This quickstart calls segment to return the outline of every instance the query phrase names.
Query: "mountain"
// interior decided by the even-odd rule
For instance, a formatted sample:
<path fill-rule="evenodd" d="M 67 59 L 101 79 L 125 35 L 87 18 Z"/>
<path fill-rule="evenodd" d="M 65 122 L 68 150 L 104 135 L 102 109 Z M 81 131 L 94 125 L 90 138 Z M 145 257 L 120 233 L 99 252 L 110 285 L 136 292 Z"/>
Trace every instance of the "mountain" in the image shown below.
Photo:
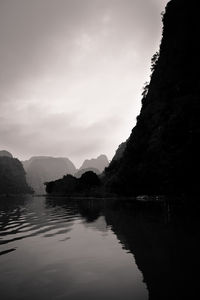
<path fill-rule="evenodd" d="M 115 154 L 112 160 L 113 161 L 117 161 L 123 157 L 123 153 L 124 153 L 126 147 L 127 141 L 126 142 L 122 142 L 118 147 L 118 149 L 117 149 Z"/>
<path fill-rule="evenodd" d="M 26 161 L 22 162 L 24 166 L 26 172 L 26 176 L 28 184 L 32 187 L 37 194 L 43 194 L 45 193 L 45 189 L 44 182 L 55 180 L 56 180 L 62 177 L 67 174 L 73 174 L 77 171 L 74 165 L 68 158 L 57 157 L 39 156 L 37 157 L 33 157 Z"/>
<path fill-rule="evenodd" d="M 12 156 L 13 155 L 6 151 L 0 151 L 0 194 L 21 194 L 32 193 L 32 189 L 28 186 L 26 181 L 25 172 L 21 163 L 18 159 L 12 157 Z"/>
<path fill-rule="evenodd" d="M 100 175 L 100 171 L 96 168 L 91 168 L 93 167 L 90 168 L 80 169 L 73 175 L 77 178 L 80 178 L 83 174 L 89 171 L 91 171 L 98 175 Z"/>
<path fill-rule="evenodd" d="M 1 150 L 0 153 L 0 157 L 8 157 L 12 158 L 13 157 L 11 153 L 5 150 Z"/>
<path fill-rule="evenodd" d="M 80 166 L 79 170 L 85 169 L 89 169 L 93 168 L 98 169 L 101 174 L 104 170 L 106 166 L 107 167 L 109 164 L 109 163 L 108 159 L 106 155 L 101 155 L 96 158 L 90 159 L 86 159 L 83 163 L 81 167 Z"/>
<path fill-rule="evenodd" d="M 137 124 L 133 129 L 128 141 L 122 157 L 117 163 L 112 162 L 106 170 L 106 174 L 104 179 L 107 190 L 123 195 L 150 194 L 191 193 L 198 193 L 200 162 L 200 145 L 199 141 L 200 137 L 200 103 L 199 99 L 200 95 L 200 44 L 198 43 L 199 25 L 199 20 L 198 1 L 171 0 L 167 5 L 166 10 L 163 16 L 163 34 L 159 52 L 154 55 L 152 59 L 152 73 L 150 83 L 144 87 L 141 112 L 137 118 Z"/>

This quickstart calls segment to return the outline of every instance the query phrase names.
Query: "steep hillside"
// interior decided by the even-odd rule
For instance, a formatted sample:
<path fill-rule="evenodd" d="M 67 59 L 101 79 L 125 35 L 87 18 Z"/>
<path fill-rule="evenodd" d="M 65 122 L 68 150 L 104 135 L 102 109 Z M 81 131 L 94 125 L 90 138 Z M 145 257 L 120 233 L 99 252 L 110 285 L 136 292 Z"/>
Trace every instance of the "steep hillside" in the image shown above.
<path fill-rule="evenodd" d="M 198 192 L 198 174 L 200 167 L 200 148 L 199 144 L 200 134 L 200 75 L 199 71 L 200 67 L 200 44 L 198 43 L 199 29 L 199 13 L 197 7 L 197 0 L 188 1 L 178 0 L 171 0 L 168 4 L 163 19 L 163 35 L 159 53 L 154 56 L 152 60 L 152 74 L 149 86 L 146 86 L 143 95 L 141 112 L 137 119 L 137 123 L 131 134 L 122 157 L 117 163 L 111 163 L 106 170 L 105 184 L 108 190 L 121 194 L 128 195 L 150 193 L 148 194 L 169 193 L 193 193 Z"/>
<path fill-rule="evenodd" d="M 123 155 L 126 147 L 127 141 L 122 143 L 118 146 L 118 149 L 117 149 L 115 154 L 112 160 L 113 161 L 117 161 L 122 158 Z"/>
<path fill-rule="evenodd" d="M 25 172 L 21 163 L 18 159 L 10 157 L 9 155 L 4 156 L 0 154 L 0 195 L 3 194 L 21 194 L 32 193 L 31 189 L 27 184 L 25 176 Z"/>

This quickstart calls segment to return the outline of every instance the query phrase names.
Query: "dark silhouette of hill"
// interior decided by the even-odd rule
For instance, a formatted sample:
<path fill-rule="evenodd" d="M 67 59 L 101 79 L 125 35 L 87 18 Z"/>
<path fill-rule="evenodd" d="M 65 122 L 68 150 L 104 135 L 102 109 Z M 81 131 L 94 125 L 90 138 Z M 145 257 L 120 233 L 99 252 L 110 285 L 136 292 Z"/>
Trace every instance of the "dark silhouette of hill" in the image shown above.
<path fill-rule="evenodd" d="M 108 159 L 106 155 L 100 155 L 96 158 L 90 159 L 86 159 L 83 163 L 79 169 L 79 170 L 86 169 L 92 169 L 90 168 L 98 169 L 101 174 L 104 170 L 106 166 L 107 167 L 109 164 L 109 163 Z"/>
<path fill-rule="evenodd" d="M 99 169 L 95 168 L 91 168 L 93 167 L 90 168 L 80 169 L 73 175 L 77 178 L 80 178 L 83 174 L 89 171 L 91 171 L 98 175 L 100 175 L 100 173 Z"/>
<path fill-rule="evenodd" d="M 122 158 L 124 152 L 126 147 L 127 141 L 126 142 L 122 142 L 118 147 L 118 149 L 117 149 L 113 158 L 112 161 L 117 161 Z"/>
<path fill-rule="evenodd" d="M 5 150 L 1 150 L 0 153 L 0 157 L 6 157 L 4 156 L 12 158 L 13 157 L 11 153 Z"/>
<path fill-rule="evenodd" d="M 33 157 L 29 160 L 24 162 L 22 162 L 24 166 L 26 172 L 26 176 L 28 184 L 34 189 L 35 193 L 40 194 L 44 194 L 45 192 L 45 187 L 44 183 L 48 181 L 56 180 L 63 177 L 64 175 L 69 174 L 73 174 L 77 171 L 74 165 L 68 158 L 57 157 L 39 156 L 40 157 L 35 156 L 37 157 Z"/>
<path fill-rule="evenodd" d="M 47 182 L 45 183 L 46 187 L 46 190 L 47 194 L 55 195 L 70 196 L 89 196 L 89 195 L 94 193 L 96 190 L 101 184 L 100 180 L 96 173 L 95 173 L 91 171 L 86 171 L 88 172 L 83 173 L 80 178 L 77 178 L 71 175 L 67 175 L 60 179 L 53 181 Z"/>
<path fill-rule="evenodd" d="M 80 195 L 87 196 L 91 194 L 97 194 L 101 193 L 101 181 L 99 177 L 98 177 L 105 168 L 109 163 L 106 155 L 101 155 L 94 159 L 86 159 L 78 171 L 73 173 L 74 176 L 68 174 L 59 179 L 55 180 L 51 180 L 47 179 L 46 182 L 46 193 L 53 195 L 68 195 L 78 196 Z"/>
<path fill-rule="evenodd" d="M 200 93 L 200 43 L 198 43 L 199 27 L 199 12 L 196 0 L 189 1 L 175 0 L 171 0 L 167 5 L 165 14 L 163 16 L 163 34 L 159 52 L 154 55 L 152 59 L 152 73 L 150 83 L 144 87 L 141 112 L 137 118 L 137 124 L 133 129 L 124 151 L 123 156 L 116 162 L 114 159 L 105 172 L 105 185 L 108 190 L 122 195 L 145 194 L 198 193 L 199 188 L 200 152 L 200 103 L 199 99 Z"/>
<path fill-rule="evenodd" d="M 121 143 L 118 147 L 115 153 L 115 154 L 112 159 L 109 166 L 112 166 L 112 168 L 115 168 L 115 165 L 116 167 L 123 156 L 124 152 L 125 151 L 128 140 L 126 141 Z M 105 171 L 107 171 L 107 168 L 105 168 L 104 173 L 103 172 L 102 177 L 106 176 L 105 175 Z"/>
<path fill-rule="evenodd" d="M 27 185 L 24 168 L 20 161 L 17 159 L 12 157 L 12 156 L 13 155 L 6 151 L 0 151 L 0 194 L 8 195 L 9 194 L 24 194 L 31 193 L 33 192 L 31 188 Z"/>

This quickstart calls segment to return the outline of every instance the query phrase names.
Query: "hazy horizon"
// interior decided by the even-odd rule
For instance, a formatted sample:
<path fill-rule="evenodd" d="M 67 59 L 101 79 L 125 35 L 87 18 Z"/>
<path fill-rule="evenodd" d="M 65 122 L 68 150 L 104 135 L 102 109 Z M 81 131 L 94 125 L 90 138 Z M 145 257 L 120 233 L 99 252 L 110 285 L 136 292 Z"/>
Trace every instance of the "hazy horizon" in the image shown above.
<path fill-rule="evenodd" d="M 161 14 L 168 0 L 105 0 L 34 0 L 0 0 L 0 41 L 1 45 L 0 60 L 1 64 L 0 87 L 0 149 L 9 151 L 16 157 L 22 160 L 39 155 L 68 157 L 77 167 L 85 160 L 104 154 L 111 160 L 119 144 L 128 138 L 134 125 L 141 106 L 141 94 L 144 83 L 149 80 L 151 56 L 159 49 L 162 29 Z"/>

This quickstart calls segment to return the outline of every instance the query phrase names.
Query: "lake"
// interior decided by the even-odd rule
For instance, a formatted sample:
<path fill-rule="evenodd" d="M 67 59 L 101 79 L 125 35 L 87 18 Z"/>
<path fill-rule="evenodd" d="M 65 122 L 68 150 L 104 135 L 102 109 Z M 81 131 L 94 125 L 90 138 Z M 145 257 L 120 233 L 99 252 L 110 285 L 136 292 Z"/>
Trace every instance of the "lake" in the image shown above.
<path fill-rule="evenodd" d="M 76 199 L 21 196 L 0 199 L 0 290 L 1 300 L 14 299 L 66 299 L 70 300 L 89 299 L 93 300 L 114 299 L 137 300 L 156 299 L 188 299 L 188 296 L 198 298 L 198 279 L 195 275 L 199 265 L 198 225 L 199 221 L 197 210 L 190 211 L 186 208 L 179 205 L 170 207 L 164 203 L 142 203 L 134 204 L 131 200 L 87 199 Z"/>

